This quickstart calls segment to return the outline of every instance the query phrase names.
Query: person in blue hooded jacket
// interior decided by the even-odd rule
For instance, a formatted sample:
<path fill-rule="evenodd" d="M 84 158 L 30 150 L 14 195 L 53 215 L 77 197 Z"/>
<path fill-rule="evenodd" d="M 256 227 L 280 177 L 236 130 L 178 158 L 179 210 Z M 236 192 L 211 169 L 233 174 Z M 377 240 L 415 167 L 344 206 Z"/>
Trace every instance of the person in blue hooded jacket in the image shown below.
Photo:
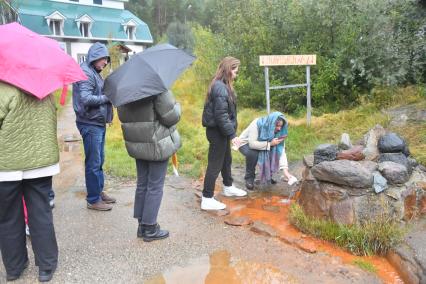
<path fill-rule="evenodd" d="M 297 182 L 297 178 L 289 173 L 284 141 L 288 134 L 288 123 L 284 115 L 279 112 L 274 112 L 266 116 L 254 119 L 247 128 L 243 131 L 239 137 L 241 141 L 239 150 L 246 158 L 246 172 L 245 174 L 246 188 L 253 191 L 254 187 L 255 171 L 258 166 L 260 182 L 264 184 L 269 183 L 275 184 L 277 182 L 271 177 L 280 169 L 282 169 L 285 177 L 290 185 Z"/>
<path fill-rule="evenodd" d="M 73 84 L 73 105 L 76 116 L 76 124 L 83 139 L 85 158 L 85 178 L 87 193 L 87 208 L 102 211 L 112 210 L 112 204 L 117 201 L 103 192 L 104 186 L 104 175 L 103 170 L 106 124 L 112 122 L 113 114 L 112 105 L 107 97 L 102 92 L 104 81 L 99 73 L 106 67 L 110 60 L 108 49 L 103 43 L 95 42 L 89 49 L 86 60 L 80 66 L 85 73 L 88 79 Z"/>

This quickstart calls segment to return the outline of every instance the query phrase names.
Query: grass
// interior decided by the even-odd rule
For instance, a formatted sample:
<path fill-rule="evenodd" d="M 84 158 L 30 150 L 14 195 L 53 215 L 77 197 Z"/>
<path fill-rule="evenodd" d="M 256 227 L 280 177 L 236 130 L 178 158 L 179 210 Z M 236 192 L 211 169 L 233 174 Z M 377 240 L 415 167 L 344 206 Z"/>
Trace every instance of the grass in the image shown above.
<path fill-rule="evenodd" d="M 61 88 L 53 93 L 55 103 L 57 110 L 57 115 L 58 115 L 62 112 L 63 108 L 62 104 L 61 106 L 60 103 L 60 98 L 62 90 Z M 71 100 L 72 96 L 72 91 L 70 90 L 69 89 L 66 97 L 66 101 L 65 105 Z"/>
<path fill-rule="evenodd" d="M 386 93 L 386 102 L 381 104 L 383 99 L 375 99 L 370 102 L 360 102 L 360 106 L 354 109 L 341 111 L 337 113 L 324 114 L 318 117 L 312 117 L 311 125 L 307 127 L 305 118 L 298 118 L 286 115 L 289 121 L 289 135 L 286 141 L 286 150 L 289 161 L 302 160 L 303 155 L 311 154 L 318 145 L 324 143 L 339 143 L 341 134 L 348 133 L 353 143 L 361 139 L 366 132 L 377 124 L 381 124 L 385 128 L 389 126 L 390 119 L 386 113 L 381 110 L 381 105 L 388 107 L 402 105 L 406 103 L 417 103 L 419 108 L 426 109 L 426 104 L 421 88 L 408 87 L 396 90 L 390 95 Z M 208 142 L 205 136 L 205 130 L 201 124 L 201 119 L 206 91 L 209 83 L 204 77 L 197 73 L 196 65 L 201 63 L 197 60 L 194 66 L 186 71 L 174 85 L 172 90 L 177 100 L 182 105 L 182 118 L 178 125 L 178 130 L 182 139 L 182 148 L 178 151 L 179 169 L 180 173 L 191 177 L 198 178 L 203 176 L 207 165 Z M 122 139 L 120 123 L 116 117 L 113 126 L 107 129 L 106 156 L 105 168 L 111 174 L 126 177 L 132 177 L 136 176 L 134 161 L 128 157 Z M 413 156 L 422 164 L 426 165 L 426 124 L 421 125 L 411 125 L 395 131 L 407 139 Z M 255 118 L 266 114 L 266 110 L 250 109 L 240 109 L 238 113 L 238 134 Z M 244 164 L 244 157 L 238 152 L 233 151 L 233 164 Z"/>
<path fill-rule="evenodd" d="M 360 268 L 364 270 L 372 273 L 376 273 L 377 272 L 377 268 L 371 263 L 367 261 L 360 259 L 356 259 L 354 260 L 353 260 L 352 264 L 359 267 Z"/>
<path fill-rule="evenodd" d="M 416 159 L 420 163 L 426 166 L 426 123 L 421 123 L 409 122 L 403 127 L 391 127 L 391 130 L 397 132 L 402 136 L 408 141 L 409 147 L 411 153 Z M 418 110 L 426 110 L 426 100 L 415 103 L 412 105 Z"/>
<path fill-rule="evenodd" d="M 362 138 L 366 132 L 377 124 L 388 127 L 390 119 L 386 113 L 382 111 L 373 103 L 364 103 L 357 108 L 312 118 L 311 126 L 307 126 L 305 118 L 295 118 L 287 115 L 289 122 L 289 135 L 286 141 L 286 150 L 289 161 L 301 160 L 303 155 L 311 154 L 318 145 L 324 143 L 338 143 L 342 133 L 348 133 L 353 143 Z M 173 91 L 177 100 L 182 106 L 182 118 L 178 125 L 178 130 L 182 138 L 183 146 L 178 152 L 179 165 L 179 173 L 196 178 L 203 176 L 207 164 L 208 142 L 205 136 L 205 130 L 201 125 L 201 119 L 206 89 L 208 84 L 198 79 L 191 68 L 174 84 Z M 108 128 L 107 132 L 106 155 L 106 170 L 113 175 L 128 177 L 135 177 L 135 168 L 133 160 L 128 157 L 122 139 L 120 123 L 116 117 L 112 128 Z M 392 129 L 407 139 L 413 156 L 422 164 L 426 166 L 426 124 L 408 124 L 405 128 Z M 248 125 L 252 119 L 265 115 L 267 111 L 252 109 L 240 109 L 238 115 L 239 125 L 238 134 Z M 418 109 L 426 109 L 426 102 L 413 91 L 405 94 L 408 102 L 413 103 L 417 102 Z M 240 164 L 244 163 L 244 157 L 238 152 L 233 152 L 233 164 Z M 397 106 L 401 99 L 395 99 Z"/>
<path fill-rule="evenodd" d="M 136 169 L 135 160 L 128 155 L 125 146 L 122 134 L 121 127 L 118 117 L 115 110 L 115 116 L 112 124 L 107 128 L 106 135 L 105 157 L 106 155 L 105 163 L 105 167 L 109 174 L 119 177 L 125 177 L 132 178 L 136 177 Z"/>
<path fill-rule="evenodd" d="M 404 235 L 404 230 L 395 219 L 389 217 L 384 215 L 379 218 L 364 223 L 359 225 L 343 225 L 335 223 L 329 220 L 324 220 L 310 217 L 306 215 L 298 204 L 292 204 L 289 214 L 289 218 L 290 222 L 303 232 L 328 241 L 332 242 L 356 255 L 364 255 L 385 254 L 393 247 L 401 241 Z"/>

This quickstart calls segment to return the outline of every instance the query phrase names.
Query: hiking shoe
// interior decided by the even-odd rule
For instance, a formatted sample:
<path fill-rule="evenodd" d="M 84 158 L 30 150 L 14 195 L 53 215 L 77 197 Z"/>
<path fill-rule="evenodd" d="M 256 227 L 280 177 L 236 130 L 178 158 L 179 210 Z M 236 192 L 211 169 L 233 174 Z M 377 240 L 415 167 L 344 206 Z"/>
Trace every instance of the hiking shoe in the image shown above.
<path fill-rule="evenodd" d="M 207 198 L 203 196 L 201 202 L 201 209 L 204 210 L 222 210 L 226 208 L 226 204 L 223 203 L 218 201 L 213 197 L 211 198 Z"/>
<path fill-rule="evenodd" d="M 97 202 L 92 204 L 88 203 L 87 204 L 87 208 L 90 209 L 100 211 L 107 211 L 112 209 L 113 208 L 112 205 L 106 203 L 101 200 L 100 200 Z"/>
<path fill-rule="evenodd" d="M 168 237 L 169 237 L 169 232 L 166 230 L 161 230 L 159 224 L 149 225 L 143 225 L 142 223 L 141 227 L 141 231 L 139 235 L 138 233 L 138 237 L 142 237 L 144 242 L 150 242 L 156 240 L 164 239 Z"/>
<path fill-rule="evenodd" d="M 237 197 L 242 197 L 247 195 L 247 192 L 241 189 L 237 188 L 233 185 L 231 186 L 225 186 L 224 185 L 222 194 L 225 196 L 230 197 L 234 196 Z"/>
<path fill-rule="evenodd" d="M 245 184 L 247 190 L 254 190 L 254 183 L 249 181 L 246 181 Z"/>
<path fill-rule="evenodd" d="M 109 204 L 116 203 L 116 199 L 107 195 L 105 192 L 101 192 L 101 195 L 100 195 L 103 202 Z"/>
<path fill-rule="evenodd" d="M 52 270 L 39 270 L 39 282 L 49 282 L 52 278 L 55 271 L 55 269 L 50 269 Z"/>
<path fill-rule="evenodd" d="M 21 271 L 17 274 L 8 274 L 7 272 L 6 279 L 8 281 L 13 281 L 18 279 L 22 274 L 24 270 L 28 267 L 29 263 L 28 259 L 24 264 L 24 265 Z"/>

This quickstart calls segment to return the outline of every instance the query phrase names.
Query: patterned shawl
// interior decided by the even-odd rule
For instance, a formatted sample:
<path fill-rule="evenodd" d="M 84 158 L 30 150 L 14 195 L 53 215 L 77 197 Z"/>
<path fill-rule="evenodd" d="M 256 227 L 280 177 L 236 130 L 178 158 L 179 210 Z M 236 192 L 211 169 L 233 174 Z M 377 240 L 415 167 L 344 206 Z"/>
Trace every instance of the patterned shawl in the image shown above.
<path fill-rule="evenodd" d="M 271 143 L 272 139 L 287 135 L 288 131 L 288 125 L 287 121 L 282 113 L 278 112 L 274 112 L 266 116 L 259 118 L 257 122 L 258 132 L 258 141 L 267 141 Z M 273 174 L 279 170 L 279 161 L 284 148 L 284 141 L 276 146 L 271 146 L 269 151 L 265 150 L 259 152 L 258 160 L 257 164 L 260 170 L 260 179 L 261 183 L 270 182 Z M 278 118 L 282 118 L 284 120 L 284 124 L 279 132 L 274 133 L 275 128 L 275 124 Z"/>

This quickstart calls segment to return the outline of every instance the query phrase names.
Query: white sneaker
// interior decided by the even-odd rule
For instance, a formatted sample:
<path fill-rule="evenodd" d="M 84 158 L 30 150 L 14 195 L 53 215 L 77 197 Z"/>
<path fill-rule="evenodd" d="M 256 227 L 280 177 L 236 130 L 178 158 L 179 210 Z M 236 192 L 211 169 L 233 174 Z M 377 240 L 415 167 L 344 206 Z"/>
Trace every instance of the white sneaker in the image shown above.
<path fill-rule="evenodd" d="M 53 199 L 49 201 L 49 204 L 52 209 L 55 207 L 55 204 Z"/>
<path fill-rule="evenodd" d="M 30 236 L 30 233 L 28 225 L 26 224 L 25 232 L 27 236 Z"/>
<path fill-rule="evenodd" d="M 226 208 L 226 204 L 223 203 L 218 201 L 213 197 L 211 198 L 207 198 L 203 196 L 201 202 L 201 209 L 204 210 L 222 210 Z"/>
<path fill-rule="evenodd" d="M 241 189 L 237 188 L 233 185 L 231 186 L 223 186 L 223 190 L 222 194 L 225 196 L 229 197 L 234 196 L 238 197 L 242 197 L 247 195 L 247 192 Z"/>

